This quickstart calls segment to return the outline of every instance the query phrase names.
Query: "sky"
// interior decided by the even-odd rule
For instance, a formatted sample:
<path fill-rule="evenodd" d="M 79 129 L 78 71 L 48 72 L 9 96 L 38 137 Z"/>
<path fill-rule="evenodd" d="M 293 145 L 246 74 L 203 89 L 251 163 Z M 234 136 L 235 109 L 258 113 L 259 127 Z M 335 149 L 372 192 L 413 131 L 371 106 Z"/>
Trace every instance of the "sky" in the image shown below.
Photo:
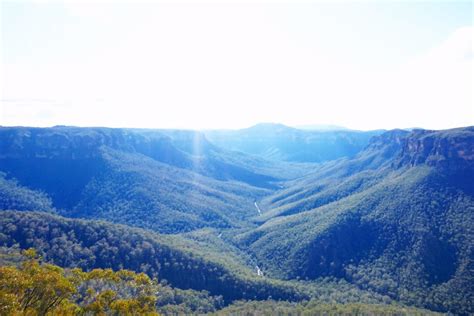
<path fill-rule="evenodd" d="M 471 2 L 443 1 L 430 2 L 398 1 L 302 1 L 261 1 L 169 1 L 120 2 L 116 1 L 17 1 L 1 1 L 0 90 L 0 125 L 49 126 L 60 125 L 191 129 L 242 128 L 261 122 L 274 122 L 294 126 L 320 124 L 332 124 L 360 130 L 419 127 L 433 130 L 474 125 L 473 74 L 473 10 Z"/>

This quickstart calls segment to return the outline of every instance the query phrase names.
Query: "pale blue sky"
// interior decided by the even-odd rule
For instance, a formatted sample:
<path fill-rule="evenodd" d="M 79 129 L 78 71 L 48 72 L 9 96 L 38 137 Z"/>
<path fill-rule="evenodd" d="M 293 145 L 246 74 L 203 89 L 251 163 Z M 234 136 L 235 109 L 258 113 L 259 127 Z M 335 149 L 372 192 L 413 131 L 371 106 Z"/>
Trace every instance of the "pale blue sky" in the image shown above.
<path fill-rule="evenodd" d="M 470 2 L 447 1 L 443 2 L 314 2 L 273 4 L 269 1 L 241 4 L 226 1 L 203 4 L 196 1 L 113 4 L 109 1 L 97 1 L 93 4 L 80 1 L 52 2 L 7 2 L 1 3 L 1 98 L 0 125 L 20 125 L 49 126 L 59 124 L 86 126 L 193 128 L 239 128 L 262 122 L 278 122 L 290 125 L 319 124 L 335 124 L 360 129 L 407 127 L 446 128 L 474 124 L 472 79 L 473 73 L 472 6 Z"/>

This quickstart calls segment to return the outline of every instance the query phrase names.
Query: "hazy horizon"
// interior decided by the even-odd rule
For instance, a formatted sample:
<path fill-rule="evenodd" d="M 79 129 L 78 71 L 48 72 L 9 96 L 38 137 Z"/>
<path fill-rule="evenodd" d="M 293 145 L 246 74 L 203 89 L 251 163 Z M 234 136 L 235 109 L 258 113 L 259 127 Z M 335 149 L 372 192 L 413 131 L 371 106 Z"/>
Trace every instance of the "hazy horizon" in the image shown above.
<path fill-rule="evenodd" d="M 109 1 L 17 2 L 3 1 L 1 5 L 1 93 L 0 126 L 44 126 L 64 125 L 144 128 L 207 129 L 238 129 L 264 122 L 277 122 L 288 126 L 319 125 L 335 125 L 357 130 L 408 128 L 443 129 L 474 125 L 473 85 L 472 2 L 359 2 L 343 1 L 335 3 L 313 1 L 273 4 L 269 1 L 259 1 L 255 4 L 178 2 L 113 3 Z"/>
<path fill-rule="evenodd" d="M 292 125 L 276 122 L 258 122 L 251 125 L 238 127 L 226 128 L 193 128 L 177 127 L 179 128 L 171 127 L 162 127 L 158 126 L 154 127 L 111 126 L 97 125 L 84 126 L 78 125 L 70 125 L 60 124 L 45 126 L 23 125 L 0 125 L 0 127 L 14 127 L 37 128 L 71 127 L 80 128 L 106 128 L 129 129 L 145 129 L 168 130 L 179 130 L 202 131 L 227 130 L 231 131 L 236 130 L 240 130 L 252 128 L 261 125 L 283 125 L 287 127 L 305 131 L 319 131 L 323 132 L 340 131 L 359 131 L 364 132 L 380 130 L 413 130 L 417 129 L 432 130 L 446 130 L 460 128 L 470 127 L 474 125 L 459 126 L 447 128 L 435 129 L 431 129 L 417 126 L 415 127 L 401 127 L 387 128 L 365 129 L 354 129 L 339 125 L 325 124 Z"/>

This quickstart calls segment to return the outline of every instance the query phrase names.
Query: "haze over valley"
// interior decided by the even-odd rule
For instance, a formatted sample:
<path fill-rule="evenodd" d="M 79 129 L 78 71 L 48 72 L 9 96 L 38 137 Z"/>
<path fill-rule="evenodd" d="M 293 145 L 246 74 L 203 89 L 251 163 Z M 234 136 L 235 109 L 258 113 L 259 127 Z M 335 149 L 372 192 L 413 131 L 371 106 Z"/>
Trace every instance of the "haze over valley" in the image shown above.
<path fill-rule="evenodd" d="M 344 1 L 271 2 L 197 1 L 92 2 L 68 1 L 1 1 L 0 138 L 0 315 L 474 315 L 474 131 L 472 2 Z"/>

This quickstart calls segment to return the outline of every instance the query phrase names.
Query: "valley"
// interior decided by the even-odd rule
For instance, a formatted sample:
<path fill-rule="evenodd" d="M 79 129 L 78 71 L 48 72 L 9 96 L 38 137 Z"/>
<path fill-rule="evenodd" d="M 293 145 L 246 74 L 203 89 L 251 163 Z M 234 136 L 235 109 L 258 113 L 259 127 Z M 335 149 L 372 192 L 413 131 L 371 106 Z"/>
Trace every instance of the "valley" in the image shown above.
<path fill-rule="evenodd" d="M 0 261 L 33 247 L 44 261 L 64 268 L 129 270 L 156 278 L 169 300 L 157 293 L 157 309 L 161 314 L 222 313 L 261 309 L 261 313 L 297 309 L 314 313 L 333 308 L 351 312 L 357 309 L 369 313 L 407 314 L 450 313 L 463 316 L 474 313 L 474 127 L 435 131 L 417 129 L 361 132 L 349 130 L 324 131 L 302 130 L 278 124 L 260 124 L 244 130 L 212 130 L 208 131 L 58 127 L 46 128 L 0 127 Z"/>

